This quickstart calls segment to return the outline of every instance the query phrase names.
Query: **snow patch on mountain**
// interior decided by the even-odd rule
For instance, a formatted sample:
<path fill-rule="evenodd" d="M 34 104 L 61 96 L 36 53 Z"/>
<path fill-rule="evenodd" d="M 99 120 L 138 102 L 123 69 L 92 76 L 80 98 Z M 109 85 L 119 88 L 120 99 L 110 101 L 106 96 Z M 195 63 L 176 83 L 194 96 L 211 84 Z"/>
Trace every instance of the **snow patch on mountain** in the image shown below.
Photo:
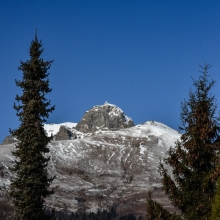
<path fill-rule="evenodd" d="M 111 104 L 106 101 L 104 104 L 104 106 L 110 106 L 112 107 L 110 112 L 108 112 L 109 116 L 111 117 L 123 115 L 125 120 L 125 123 L 128 124 L 130 123 L 128 122 L 133 120 L 132 119 L 126 115 L 122 109 L 117 106 L 113 104 Z"/>
<path fill-rule="evenodd" d="M 58 133 L 61 126 L 65 126 L 68 130 L 72 131 L 76 127 L 77 123 L 67 122 L 63 123 L 57 124 L 52 123 L 50 124 L 44 124 L 44 128 L 48 137 L 52 136 L 50 135 L 54 136 Z"/>

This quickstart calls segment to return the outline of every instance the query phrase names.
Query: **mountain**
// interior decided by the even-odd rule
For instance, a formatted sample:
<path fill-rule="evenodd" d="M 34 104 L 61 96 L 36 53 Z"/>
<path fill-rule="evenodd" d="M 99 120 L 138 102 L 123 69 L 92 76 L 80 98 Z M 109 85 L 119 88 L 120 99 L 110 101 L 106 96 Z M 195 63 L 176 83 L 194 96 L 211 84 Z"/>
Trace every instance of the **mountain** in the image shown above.
<path fill-rule="evenodd" d="M 125 128 L 131 127 L 135 125 L 131 118 L 126 115 L 123 110 L 115 105 L 106 102 L 102 105 L 97 105 L 85 112 L 84 116 L 83 116 L 81 121 L 77 123 L 67 122 L 59 124 L 44 124 L 44 128 L 48 136 L 53 136 L 55 140 L 68 140 L 80 138 L 100 133 L 100 132 L 112 130 L 119 130 Z M 2 143 L 3 144 L 9 144 L 17 142 L 17 138 L 10 136 L 6 136 Z"/>
<path fill-rule="evenodd" d="M 59 210 L 66 209 L 76 212 L 79 208 L 85 210 L 94 212 L 99 208 L 109 208 L 113 206 L 117 208 L 117 213 L 122 215 L 130 213 L 134 213 L 137 216 L 146 214 L 146 200 L 148 191 L 152 189 L 154 198 L 159 201 L 167 207 L 173 209 L 161 190 L 160 176 L 157 169 L 160 158 L 164 158 L 169 147 L 174 146 L 174 142 L 179 139 L 181 134 L 175 130 L 161 123 L 153 121 L 148 121 L 146 123 L 119 130 L 100 129 L 90 133 L 84 133 L 76 130 L 76 124 L 72 123 L 52 124 L 44 126 L 47 134 L 56 136 L 62 127 L 76 135 L 73 139 L 70 135 L 68 140 L 54 140 L 49 144 L 51 160 L 48 167 L 50 175 L 57 175 L 51 186 L 55 189 L 55 194 L 46 200 L 49 207 L 54 207 Z M 7 188 L 10 182 L 9 178 L 14 175 L 9 169 L 12 165 L 13 157 L 10 152 L 15 149 L 15 143 L 10 144 L 0 145 L 0 189 Z"/>
<path fill-rule="evenodd" d="M 99 106 L 95 106 L 91 109 L 88 112 L 87 110 L 82 118 L 82 119 L 76 126 L 76 130 L 77 130 L 84 133 L 90 133 L 95 132 L 101 129 L 101 130 L 105 129 L 106 130 L 117 130 L 134 126 L 135 125 L 131 118 L 126 115 L 120 108 L 115 105 L 105 102 L 104 105 Z"/>

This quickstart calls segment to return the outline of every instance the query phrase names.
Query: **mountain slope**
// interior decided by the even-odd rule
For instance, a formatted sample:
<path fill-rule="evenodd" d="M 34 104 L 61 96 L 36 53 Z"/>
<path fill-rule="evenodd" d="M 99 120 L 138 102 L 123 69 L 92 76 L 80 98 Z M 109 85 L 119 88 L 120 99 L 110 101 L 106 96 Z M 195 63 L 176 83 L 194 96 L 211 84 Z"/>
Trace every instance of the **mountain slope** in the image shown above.
<path fill-rule="evenodd" d="M 99 208 L 104 208 L 113 206 L 117 207 L 119 213 L 125 213 L 132 212 L 137 214 L 144 213 L 146 209 L 146 198 L 148 190 L 153 190 L 160 201 L 169 206 L 165 196 L 161 194 L 160 187 L 160 177 L 157 171 L 158 163 L 160 158 L 164 158 L 166 152 L 180 136 L 178 132 L 161 123 L 150 121 L 143 124 L 122 130 L 114 131 L 101 131 L 92 135 L 80 139 L 61 141 L 53 141 L 49 144 L 51 160 L 49 166 L 49 171 L 51 175 L 57 175 L 52 185 L 55 190 L 55 194 L 47 200 L 47 205 L 61 209 L 65 207 L 72 211 L 76 211 L 79 205 L 88 211 L 95 211 Z M 9 185 L 9 177 L 12 175 L 8 168 L 12 165 L 13 158 L 10 151 L 15 148 L 15 144 L 8 145 L 0 145 L 0 184 L 4 189 L 4 185 Z M 86 201 L 82 204 L 78 204 L 76 198 L 84 198 Z"/>

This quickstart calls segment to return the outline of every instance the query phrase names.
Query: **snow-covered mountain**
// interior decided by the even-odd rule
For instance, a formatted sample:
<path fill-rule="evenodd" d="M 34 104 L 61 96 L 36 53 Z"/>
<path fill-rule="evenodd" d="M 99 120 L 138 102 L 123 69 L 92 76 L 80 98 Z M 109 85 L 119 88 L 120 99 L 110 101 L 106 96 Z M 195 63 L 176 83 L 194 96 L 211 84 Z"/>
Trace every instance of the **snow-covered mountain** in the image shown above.
<path fill-rule="evenodd" d="M 146 198 L 149 190 L 153 190 L 153 195 L 162 203 L 169 207 L 167 199 L 161 192 L 160 176 L 157 169 L 160 158 L 164 158 L 169 147 L 174 146 L 174 142 L 180 138 L 180 133 L 161 123 L 152 121 L 148 122 L 128 128 L 115 131 L 107 130 L 99 130 L 95 132 L 87 134 L 83 134 L 77 139 L 57 141 L 53 141 L 49 144 L 51 161 L 48 168 L 50 175 L 56 175 L 56 179 L 53 182 L 52 186 L 55 190 L 55 194 L 47 200 L 47 204 L 58 209 L 66 208 L 75 212 L 78 208 L 78 204 L 75 198 L 83 198 L 87 201 L 79 205 L 84 207 L 88 211 L 95 211 L 99 208 L 111 207 L 113 205 L 117 208 L 117 212 L 123 214 L 129 213 L 144 214 L 146 210 Z M 10 152 L 15 149 L 15 143 L 6 145 L 0 145 L 0 186 L 3 188 L 10 183 L 9 178 L 13 175 L 8 168 L 12 166 L 13 157 Z M 76 123 L 63 123 L 58 125 L 52 124 L 44 127 L 49 136 L 51 134 L 56 135 L 62 125 L 73 132 L 75 132 Z"/>
<path fill-rule="evenodd" d="M 48 136 L 52 135 L 54 140 L 60 140 L 77 139 L 113 130 L 118 130 L 135 126 L 135 125 L 131 118 L 126 115 L 122 109 L 115 105 L 106 102 L 102 105 L 98 105 L 94 106 L 84 114 L 81 121 L 77 123 L 68 122 L 57 124 L 51 123 L 53 124 L 44 124 L 44 128 Z M 8 136 L 3 140 L 2 144 L 9 144 L 13 143 L 17 141 L 16 137 Z"/>

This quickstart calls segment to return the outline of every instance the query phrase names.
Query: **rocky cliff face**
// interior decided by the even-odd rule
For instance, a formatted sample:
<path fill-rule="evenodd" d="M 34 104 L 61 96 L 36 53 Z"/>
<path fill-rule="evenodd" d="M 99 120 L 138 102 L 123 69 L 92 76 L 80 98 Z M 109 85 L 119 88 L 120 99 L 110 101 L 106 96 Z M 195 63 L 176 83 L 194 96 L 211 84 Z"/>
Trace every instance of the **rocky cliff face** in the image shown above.
<path fill-rule="evenodd" d="M 59 130 L 55 137 L 55 140 L 66 140 L 75 139 L 77 138 L 75 134 L 74 134 L 64 126 L 60 126 Z"/>
<path fill-rule="evenodd" d="M 95 132 L 99 130 L 110 130 L 115 131 L 113 130 L 118 130 L 135 126 L 134 122 L 127 116 L 125 114 L 120 108 L 114 105 L 110 104 L 106 102 L 104 105 L 99 106 L 95 106 L 91 109 L 85 113 L 82 119 L 76 126 L 76 130 L 77 130 L 84 133 L 91 133 Z"/>

